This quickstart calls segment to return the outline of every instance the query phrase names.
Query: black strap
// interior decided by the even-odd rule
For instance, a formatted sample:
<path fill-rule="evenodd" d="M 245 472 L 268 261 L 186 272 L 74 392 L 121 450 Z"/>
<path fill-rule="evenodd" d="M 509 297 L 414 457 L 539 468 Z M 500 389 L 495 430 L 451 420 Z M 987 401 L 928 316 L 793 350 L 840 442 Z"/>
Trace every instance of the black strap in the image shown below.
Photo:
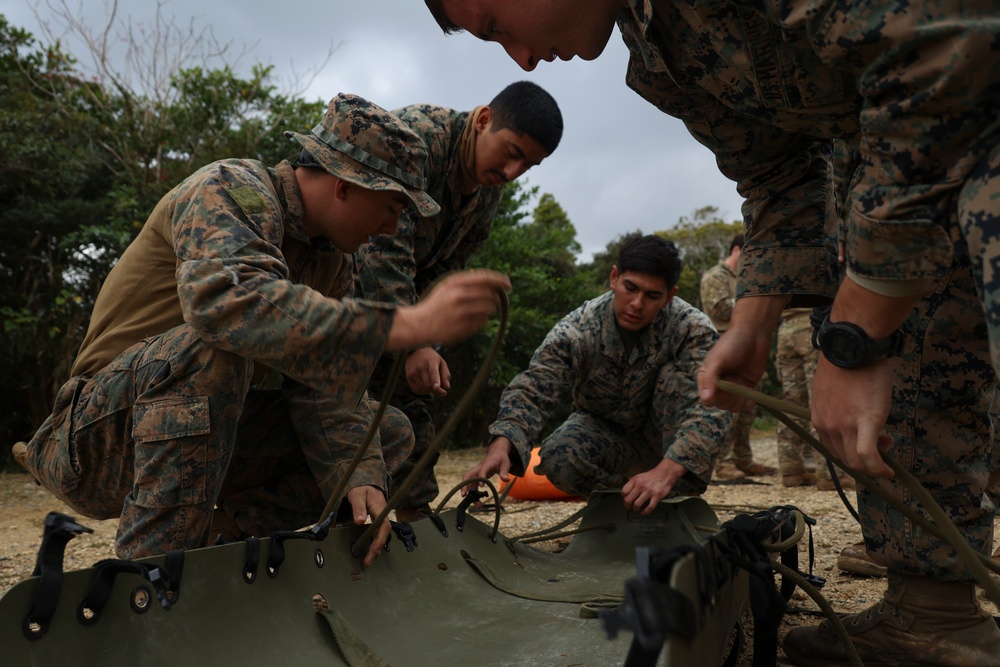
<path fill-rule="evenodd" d="M 408 552 L 412 552 L 418 545 L 416 535 L 411 525 L 405 522 L 398 522 L 390 520 L 390 526 L 392 530 L 403 544 Z"/>
<path fill-rule="evenodd" d="M 470 505 L 488 496 L 488 492 L 475 489 L 469 492 L 456 508 L 456 514 L 455 523 L 458 531 L 463 532 L 466 518 L 466 514 Z"/>
<path fill-rule="evenodd" d="M 684 545 L 671 549 L 656 547 L 640 547 L 636 549 L 637 576 L 626 581 L 624 603 L 616 609 L 599 611 L 598 616 L 606 637 L 613 638 L 622 630 L 632 631 L 633 639 L 624 667 L 655 667 L 668 635 L 673 634 L 689 639 L 695 635 L 699 627 L 700 619 L 691 600 L 668 585 L 670 572 L 677 561 L 689 553 L 702 550 L 701 546 Z"/>
<path fill-rule="evenodd" d="M 449 535 L 446 525 L 444 521 L 440 515 L 435 513 L 431 513 L 427 518 L 434 524 L 443 537 L 448 537 Z"/>
<path fill-rule="evenodd" d="M 257 572 L 260 562 L 260 539 L 256 537 L 250 537 L 244 540 L 247 546 L 247 555 L 242 574 L 244 581 L 249 584 L 253 584 L 257 578 Z"/>
<path fill-rule="evenodd" d="M 826 458 L 826 464 L 838 494 L 842 502 L 857 522 L 862 523 L 858 513 L 848 498 L 840 481 L 839 472 L 834 465 L 832 461 Z"/>
<path fill-rule="evenodd" d="M 791 580 L 782 580 L 780 590 L 775 581 L 773 564 L 763 544 L 773 541 L 776 535 L 782 542 L 795 535 L 798 510 L 790 505 L 751 515 L 739 515 L 721 526 L 726 539 L 713 535 L 701 545 L 682 545 L 669 549 L 647 547 L 637 549 L 637 577 L 626 582 L 625 602 L 617 609 L 598 613 L 604 632 L 612 639 L 621 630 L 630 630 L 634 636 L 625 667 L 653 667 L 658 659 L 664 642 L 671 634 L 690 639 L 699 629 L 701 619 L 693 602 L 668 585 L 672 569 L 680 558 L 693 553 L 698 561 L 700 609 L 709 609 L 711 599 L 722 586 L 733 579 L 737 568 L 749 572 L 750 605 L 754 620 L 753 667 L 773 667 L 777 659 L 779 625 L 795 587 Z M 781 553 L 782 563 L 798 572 L 797 545 Z M 732 666 L 742 648 L 742 638 L 738 636 L 725 664 Z M 802 514 L 810 533 L 809 569 L 811 573 L 813 562 L 811 525 L 816 521 Z M 811 577 L 822 585 L 822 577 Z"/>
<path fill-rule="evenodd" d="M 22 622 L 22 631 L 28 640 L 40 640 L 48 631 L 59 600 L 63 579 L 63 561 L 66 544 L 77 535 L 85 532 L 92 534 L 93 530 L 77 523 L 75 519 L 57 512 L 51 512 L 45 517 L 43 537 L 32 576 L 41 577 L 32 606 Z"/>
<path fill-rule="evenodd" d="M 94 564 L 97 574 L 91 587 L 77 607 L 77 618 L 81 624 L 89 626 L 97 623 L 110 598 L 116 577 L 121 573 L 135 574 L 143 577 L 152 584 L 162 607 L 168 611 L 173 603 L 168 595 L 168 582 L 172 580 L 170 575 L 164 568 L 151 564 L 134 561 L 114 559 L 105 559 Z"/>
<path fill-rule="evenodd" d="M 270 555 L 267 562 L 266 571 L 269 577 L 275 578 L 286 557 L 284 545 L 285 541 L 291 539 L 305 539 L 311 541 L 323 541 L 329 533 L 329 527 L 334 518 L 332 512 L 327 518 L 305 530 L 295 531 L 277 531 L 271 534 L 272 546 Z M 259 557 L 259 542 L 258 544 L 258 559 Z M 247 570 L 245 570 L 244 577 L 245 579 Z"/>

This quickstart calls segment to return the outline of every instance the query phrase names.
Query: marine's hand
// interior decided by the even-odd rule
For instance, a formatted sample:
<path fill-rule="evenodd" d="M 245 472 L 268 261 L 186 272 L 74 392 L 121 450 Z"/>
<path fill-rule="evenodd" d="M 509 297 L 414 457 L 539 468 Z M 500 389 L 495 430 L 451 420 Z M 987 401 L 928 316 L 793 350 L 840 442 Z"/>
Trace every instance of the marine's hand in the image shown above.
<path fill-rule="evenodd" d="M 498 473 L 500 478 L 504 482 L 510 482 L 510 453 L 513 443 L 507 438 L 499 435 L 491 443 L 484 458 L 473 468 L 463 475 L 463 481 L 469 479 L 477 477 L 489 478 Z M 461 493 L 464 497 L 470 490 L 480 487 L 480 482 L 463 487 Z"/>
<path fill-rule="evenodd" d="M 510 288 L 509 279 L 504 275 L 494 271 L 479 269 L 460 272 L 445 277 L 415 305 L 398 308 L 395 313 L 385 349 L 389 351 L 413 348 L 428 344 L 451 343 L 463 340 L 486 326 L 489 318 L 498 309 L 500 302 L 499 292 Z"/>
<path fill-rule="evenodd" d="M 753 407 L 751 399 L 737 397 L 720 390 L 717 385 L 717 379 L 724 379 L 748 387 L 754 387 L 766 369 L 772 337 L 788 298 L 783 296 L 760 296 L 740 299 L 736 304 L 730 326 L 708 353 L 697 374 L 699 393 L 702 403 L 734 412 L 739 412 Z"/>
<path fill-rule="evenodd" d="M 432 393 L 436 396 L 446 396 L 450 387 L 451 372 L 445 360 L 432 347 L 422 347 L 415 350 L 408 355 L 405 364 L 405 370 L 406 378 L 411 390 L 418 395 Z"/>
<path fill-rule="evenodd" d="M 648 515 L 653 512 L 663 498 L 667 497 L 678 479 L 685 474 L 686 469 L 678 463 L 670 459 L 664 458 L 654 469 L 635 475 L 624 485 L 621 492 L 626 509 Z"/>
<path fill-rule="evenodd" d="M 833 365 L 820 355 L 812 391 L 811 419 L 820 438 L 834 456 L 838 457 L 847 467 L 878 477 L 892 478 L 893 472 L 881 457 L 880 451 L 891 447 L 892 438 L 883 432 L 891 402 L 893 374 L 891 361 L 883 360 L 863 368 L 846 370 Z"/>
<path fill-rule="evenodd" d="M 847 467 L 879 477 L 890 478 L 894 475 L 879 453 L 891 447 L 892 438 L 883 432 L 891 402 L 894 360 L 881 360 L 863 368 L 843 369 L 832 364 L 821 354 L 814 379 L 811 410 L 813 423 L 822 441 Z M 900 297 L 890 297 L 874 293 L 857 283 L 848 276 L 840 285 L 829 317 L 831 322 L 848 321 L 860 327 L 876 341 L 888 337 L 906 320 L 920 296 L 913 294 Z"/>
<path fill-rule="evenodd" d="M 347 499 L 351 506 L 353 519 L 356 525 L 364 525 L 370 515 L 373 520 L 379 516 L 385 508 L 386 501 L 382 491 L 375 486 L 359 486 L 348 492 Z M 388 540 L 390 528 L 389 521 L 385 520 L 378 528 L 373 537 L 372 542 L 364 558 L 364 566 L 370 566 Z"/>

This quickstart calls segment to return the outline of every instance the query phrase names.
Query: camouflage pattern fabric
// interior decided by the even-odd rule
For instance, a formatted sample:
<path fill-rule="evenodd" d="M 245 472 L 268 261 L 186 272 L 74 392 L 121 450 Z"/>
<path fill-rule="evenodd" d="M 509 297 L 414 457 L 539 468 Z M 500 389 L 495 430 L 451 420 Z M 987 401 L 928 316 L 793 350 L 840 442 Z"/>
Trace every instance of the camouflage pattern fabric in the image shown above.
<path fill-rule="evenodd" d="M 902 327 L 905 337 L 903 353 L 893 361 L 896 375 L 893 385 L 893 400 L 886 429 L 894 441 L 890 451 L 927 489 L 972 546 L 986 555 L 991 553 L 995 507 L 989 491 L 994 433 L 989 415 L 995 411 L 996 376 L 991 367 L 986 329 L 968 258 L 958 258 L 953 270 L 935 285 L 933 293 L 919 302 L 918 307 Z M 966 580 L 972 577 L 950 546 L 911 523 L 865 489 L 858 494 L 863 533 L 870 553 L 876 560 L 903 574 L 929 575 L 948 580 Z M 922 512 L 907 489 L 893 480 L 879 480 L 879 485 Z"/>
<path fill-rule="evenodd" d="M 442 275 L 464 268 L 468 260 L 489 237 L 492 221 L 502 195 L 502 187 L 479 187 L 471 195 L 463 196 L 460 189 L 460 141 L 470 119 L 470 113 L 427 104 L 402 107 L 395 112 L 428 146 L 428 194 L 442 206 L 439 214 L 422 218 L 408 210 L 401 215 L 396 236 L 376 236 L 355 254 L 360 292 L 366 299 L 397 304 L 413 304 L 427 287 Z"/>
<path fill-rule="evenodd" d="M 694 374 L 718 336 L 705 315 L 676 296 L 640 337 L 631 353 L 627 355 L 613 313 L 613 292 L 609 292 L 568 314 L 551 330 L 533 356 L 528 368 L 513 379 L 502 395 L 497 419 L 489 428 L 491 436 L 507 436 L 514 445 L 511 473 L 520 475 L 555 406 L 569 392 L 575 414 L 541 445 L 541 465 L 550 479 L 573 486 L 564 490 L 573 493 L 588 493 L 601 485 L 615 485 L 639 465 L 669 458 L 688 469 L 685 479 L 695 488 L 708 484 L 731 422 L 731 414 L 699 403 Z M 603 447 L 623 447 L 623 452 L 602 452 Z M 604 465 L 625 466 L 597 472 Z M 600 426 L 600 432 L 587 430 L 595 424 Z M 555 459 L 547 461 L 546 452 Z"/>
<path fill-rule="evenodd" d="M 811 309 L 789 309 L 784 313 L 777 332 L 777 341 L 775 364 L 781 384 L 783 399 L 794 404 L 806 406 L 811 405 L 811 388 L 820 352 L 812 346 L 813 327 L 810 322 Z M 784 422 L 779 422 L 776 431 L 779 468 L 782 475 L 800 475 L 806 472 L 804 454 L 808 446 Z M 818 478 L 829 479 L 830 475 L 826 463 L 820 463 L 815 471 Z M 816 432 L 809 421 L 795 419 L 797 423 L 817 438 Z"/>
<path fill-rule="evenodd" d="M 700 284 L 700 294 L 703 310 L 710 318 L 714 327 L 721 333 L 725 332 L 728 328 L 735 302 L 737 283 L 737 276 L 723 261 L 704 272 Z M 730 461 L 742 469 L 753 463 L 753 453 L 750 443 L 750 435 L 756 410 L 751 409 L 735 414 L 726 445 L 722 460 Z"/>
<path fill-rule="evenodd" d="M 430 446 L 436 436 L 436 429 L 430 410 L 430 406 L 433 399 L 431 395 L 418 395 L 409 388 L 405 376 L 401 373 L 390 400 L 390 405 L 402 413 L 408 421 L 414 442 L 410 456 L 393 469 L 390 494 L 395 494 L 399 484 L 406 480 Z M 426 509 L 438 497 L 440 490 L 434 470 L 439 455 L 435 453 L 431 463 L 414 482 L 407 494 L 397 505 L 404 509 Z M 382 399 L 393 359 L 384 355 L 377 364 L 369 386 L 369 392 L 373 398 Z"/>
<path fill-rule="evenodd" d="M 145 225 L 146 240 L 129 247 L 113 271 L 98 301 L 124 298 L 108 288 L 119 283 L 116 272 L 129 276 L 145 266 L 145 280 L 127 287 L 129 303 L 142 304 L 148 291 L 166 283 L 175 285 L 171 319 L 183 313 L 182 324 L 157 332 L 158 321 L 132 322 L 127 308 L 104 308 L 118 313 L 96 323 L 105 335 L 89 336 L 95 349 L 114 350 L 130 335 L 135 341 L 95 372 L 74 376 L 59 392 L 55 410 L 28 445 L 31 471 L 44 486 L 83 515 L 102 519 L 121 514 L 116 550 L 122 558 L 135 558 L 172 549 L 204 546 L 213 507 L 222 492 L 229 465 L 244 444 L 243 419 L 266 418 L 245 411 L 255 368 L 270 367 L 285 377 L 284 400 L 314 486 L 330 494 L 340 465 L 350 459 L 371 416 L 364 389 L 391 325 L 391 308 L 338 298 L 352 293 L 351 266 L 329 242 L 313 243 L 304 230 L 300 194 L 291 164 L 283 163 L 272 171 L 255 161 L 227 160 L 204 167 L 166 195 Z M 324 503 L 300 484 L 288 483 L 290 469 L 274 469 L 275 488 L 290 494 L 274 507 L 231 510 L 248 532 L 301 528 L 301 518 L 316 521 Z M 353 486 L 368 484 L 389 488 L 379 444 L 351 480 Z M 171 241 L 177 265 L 145 262 L 144 250 Z M 343 423 L 346 412 L 357 427 L 331 430 L 330 422 Z M 245 492 L 234 469 L 234 487 Z"/>
<path fill-rule="evenodd" d="M 725 332 L 728 328 L 735 302 L 737 283 L 737 276 L 725 263 L 721 262 L 706 271 L 702 276 L 700 284 L 700 296 L 703 310 L 709 317 L 713 325 L 719 333 Z"/>
<path fill-rule="evenodd" d="M 755 407 L 734 414 L 732 425 L 727 436 L 724 453 L 720 460 L 731 462 L 742 470 L 754 463 L 754 456 L 750 441 L 750 437 L 756 412 Z"/>
<path fill-rule="evenodd" d="M 738 295 L 793 294 L 792 306 L 809 306 L 833 296 L 839 283 L 836 255 L 824 237 L 827 164 L 835 141 L 849 145 L 859 155 L 839 177 L 848 277 L 878 294 L 905 296 L 932 290 L 903 328 L 910 334 L 898 373 L 889 427 L 896 440 L 892 451 L 932 492 L 976 547 L 985 547 L 994 508 L 983 492 L 990 463 L 985 400 L 991 390 L 1000 362 L 1000 282 L 997 271 L 1000 169 L 1000 87 L 1000 19 L 991 3 L 880 1 L 848 4 L 831 0 L 769 0 L 751 5 L 716 2 L 682 3 L 669 0 L 631 0 L 618 23 L 631 54 L 627 84 L 663 111 L 682 120 L 694 137 L 713 151 L 720 167 L 746 198 L 743 213 L 747 232 Z M 862 491 L 860 497 L 866 545 L 879 561 L 903 572 L 960 580 L 969 576 L 948 547 L 925 535 Z M 888 480 L 881 483 L 909 501 L 907 493 Z"/>
<path fill-rule="evenodd" d="M 502 196 L 502 186 L 477 188 L 472 194 L 463 196 L 460 186 L 462 169 L 460 159 L 463 134 L 472 118 L 470 113 L 428 104 L 417 104 L 393 111 L 427 144 L 429 156 L 427 193 L 441 205 L 440 213 L 424 219 L 407 210 L 401 215 L 396 236 L 376 236 L 355 254 L 359 291 L 366 299 L 397 304 L 412 304 L 438 278 L 450 272 L 464 268 L 468 260 L 489 237 L 492 221 Z M 398 476 L 401 481 L 430 446 L 436 432 L 429 409 L 433 396 L 417 396 L 408 387 L 405 378 L 400 378 L 390 403 L 403 411 L 413 424 L 416 439 L 412 456 Z M 440 491 L 431 466 L 399 505 L 404 508 L 418 508 L 433 501 Z M 371 389 L 373 396 L 381 396 L 385 375 L 392 364 L 392 359 L 383 359 Z"/>

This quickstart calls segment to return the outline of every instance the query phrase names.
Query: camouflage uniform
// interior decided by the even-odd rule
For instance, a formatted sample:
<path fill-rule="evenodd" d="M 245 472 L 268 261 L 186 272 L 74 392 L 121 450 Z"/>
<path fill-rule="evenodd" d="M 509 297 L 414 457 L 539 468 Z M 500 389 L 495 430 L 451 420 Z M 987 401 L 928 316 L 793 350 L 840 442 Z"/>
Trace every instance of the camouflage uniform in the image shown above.
<path fill-rule="evenodd" d="M 373 406 L 365 396 L 365 384 L 384 346 L 392 321 L 392 308 L 347 299 L 353 280 L 351 260 L 324 239 L 310 238 L 303 223 L 303 202 L 292 165 L 286 161 L 271 169 L 256 161 L 233 159 L 207 165 L 182 182 L 160 201 L 141 231 L 108 276 L 70 380 L 58 391 L 53 412 L 29 443 L 25 465 L 43 485 L 80 514 L 101 519 L 121 515 L 115 549 L 122 558 L 136 558 L 172 549 L 205 547 L 216 503 L 243 532 L 260 535 L 314 523 L 370 423 Z M 365 99 L 340 95 L 310 137 L 295 135 L 321 163 L 344 160 L 341 177 L 380 189 L 403 189 L 400 185 L 333 151 L 338 131 L 350 129 L 352 146 L 376 153 L 418 189 L 425 157 L 418 139 Z M 388 488 L 387 470 L 407 456 L 412 438 L 404 416 L 392 414 L 350 483 Z M 280 389 L 255 388 L 254 380 L 272 369 L 283 377 Z"/>
<path fill-rule="evenodd" d="M 848 276 L 876 293 L 904 296 L 935 290 L 921 301 L 905 325 L 908 346 L 898 364 L 889 429 L 896 439 L 892 452 L 924 482 L 975 547 L 988 544 L 993 508 L 984 491 L 990 458 L 988 421 L 980 409 L 993 381 L 985 350 L 988 329 L 993 368 L 1000 367 L 1000 284 L 995 275 L 998 237 L 988 230 L 996 226 L 1000 197 L 996 196 L 1000 159 L 997 118 L 1000 105 L 1000 23 L 990 3 L 884 1 L 840 4 L 831 0 L 764 1 L 751 7 L 722 2 L 683 3 L 666 0 L 632 0 L 618 22 L 631 54 L 627 84 L 660 109 L 683 120 L 694 136 L 713 151 L 723 172 L 736 182 L 743 196 L 748 238 L 742 260 L 740 295 L 794 293 L 792 305 L 808 305 L 835 293 L 838 283 L 836 256 L 824 241 L 827 164 L 834 139 L 861 148 L 861 159 L 851 165 L 843 195 Z M 874 556 L 899 571 L 965 581 L 970 575 L 947 547 L 862 492 L 863 531 Z M 909 497 L 891 481 L 881 481 L 905 499 Z M 977 307 L 974 283 L 985 307 Z"/>
<path fill-rule="evenodd" d="M 812 346 L 813 328 L 810 321 L 811 309 L 801 308 L 785 310 L 777 334 L 777 345 L 775 357 L 775 366 L 781 382 L 783 399 L 792 403 L 807 406 L 811 404 L 811 387 L 818 361 L 819 351 Z M 779 422 L 776 431 L 779 468 L 782 475 L 801 475 L 806 472 L 804 454 L 808 446 L 786 424 Z M 830 475 L 826 464 L 817 465 L 815 471 L 818 478 L 829 479 Z M 795 420 L 804 428 L 810 431 L 815 438 L 817 434 L 810 423 L 806 420 Z"/>
<path fill-rule="evenodd" d="M 428 194 L 441 205 L 441 212 L 433 217 L 420 218 L 409 211 L 401 215 L 396 236 L 378 236 L 356 253 L 359 293 L 368 299 L 398 304 L 412 304 L 438 278 L 450 272 L 464 268 L 468 260 L 489 237 L 492 221 L 502 196 L 502 186 L 476 188 L 472 194 L 463 196 L 460 186 L 462 173 L 461 148 L 463 138 L 475 130 L 471 124 L 475 114 L 428 104 L 418 104 L 397 109 L 393 112 L 423 139 L 429 150 Z M 429 409 L 433 396 L 415 394 L 401 375 L 390 402 L 408 417 L 413 427 L 415 442 L 413 453 L 395 478 L 403 481 L 434 440 L 435 428 Z M 431 465 L 399 504 L 403 508 L 418 508 L 433 501 L 439 493 L 438 484 Z M 387 356 L 379 362 L 370 387 L 373 396 L 381 397 L 392 362 Z"/>
<path fill-rule="evenodd" d="M 710 318 L 716 329 L 721 333 L 727 331 L 735 301 L 737 282 L 737 276 L 723 261 L 703 273 L 700 286 L 700 293 L 703 310 Z M 735 414 L 727 439 L 726 450 L 721 460 L 732 462 L 739 469 L 745 469 L 753 464 L 753 453 L 750 443 L 750 436 L 756 409 L 750 409 Z"/>
<path fill-rule="evenodd" d="M 680 298 L 674 298 L 642 334 L 632 351 L 627 353 L 613 313 L 613 291 L 588 302 L 562 319 L 549 333 L 534 354 L 528 368 L 513 379 L 503 393 L 497 420 L 489 428 L 491 436 L 506 436 L 513 444 L 511 473 L 521 476 L 549 416 L 567 392 L 571 392 L 574 413 L 541 444 L 541 464 L 535 468 L 565 492 L 586 495 L 599 486 L 619 489 L 633 475 L 654 468 L 665 457 L 682 465 L 688 470 L 675 487 L 676 494 L 701 494 L 710 480 L 716 459 L 722 451 L 731 419 L 728 413 L 699 404 L 694 374 L 718 336 L 705 316 Z"/>

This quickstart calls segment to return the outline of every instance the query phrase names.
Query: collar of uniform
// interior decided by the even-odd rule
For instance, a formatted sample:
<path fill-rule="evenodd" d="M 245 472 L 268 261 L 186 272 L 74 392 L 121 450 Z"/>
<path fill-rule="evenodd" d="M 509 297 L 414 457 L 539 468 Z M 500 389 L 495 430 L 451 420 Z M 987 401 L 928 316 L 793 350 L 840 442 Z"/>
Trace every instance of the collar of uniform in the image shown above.
<path fill-rule="evenodd" d="M 626 347 L 614 311 L 614 298 L 613 293 L 609 291 L 607 301 L 604 305 L 605 309 L 601 334 L 605 353 L 613 359 L 621 360 L 625 355 Z M 641 356 L 647 356 L 652 349 L 651 340 L 652 332 L 660 317 L 664 316 L 662 309 L 650 324 L 636 335 L 636 342 L 626 360 L 626 364 L 632 364 Z"/>
<path fill-rule="evenodd" d="M 631 43 L 641 53 L 646 69 L 655 72 L 670 72 L 659 48 L 653 44 L 651 34 L 654 10 L 652 0 L 630 0 L 628 8 L 620 14 L 618 24 L 626 43 Z"/>
<path fill-rule="evenodd" d="M 476 159 L 476 142 L 478 135 L 475 128 L 476 117 L 483 105 L 477 107 L 467 114 L 466 122 L 457 147 L 458 176 L 459 190 L 464 197 L 473 194 L 479 189 L 480 185 L 476 179 L 475 167 Z"/>
<path fill-rule="evenodd" d="M 292 164 L 285 159 L 275 167 L 277 189 L 285 215 L 284 224 L 285 235 L 307 243 L 311 242 L 304 226 L 303 215 L 303 208 L 301 194 Z"/>
<path fill-rule="evenodd" d="M 318 237 L 314 239 L 310 238 L 304 225 L 301 193 L 293 166 L 287 161 L 282 161 L 275 169 L 279 194 L 285 214 L 283 226 L 286 237 L 294 239 L 310 246 L 320 256 L 340 252 L 331 242 L 324 238 Z"/>

